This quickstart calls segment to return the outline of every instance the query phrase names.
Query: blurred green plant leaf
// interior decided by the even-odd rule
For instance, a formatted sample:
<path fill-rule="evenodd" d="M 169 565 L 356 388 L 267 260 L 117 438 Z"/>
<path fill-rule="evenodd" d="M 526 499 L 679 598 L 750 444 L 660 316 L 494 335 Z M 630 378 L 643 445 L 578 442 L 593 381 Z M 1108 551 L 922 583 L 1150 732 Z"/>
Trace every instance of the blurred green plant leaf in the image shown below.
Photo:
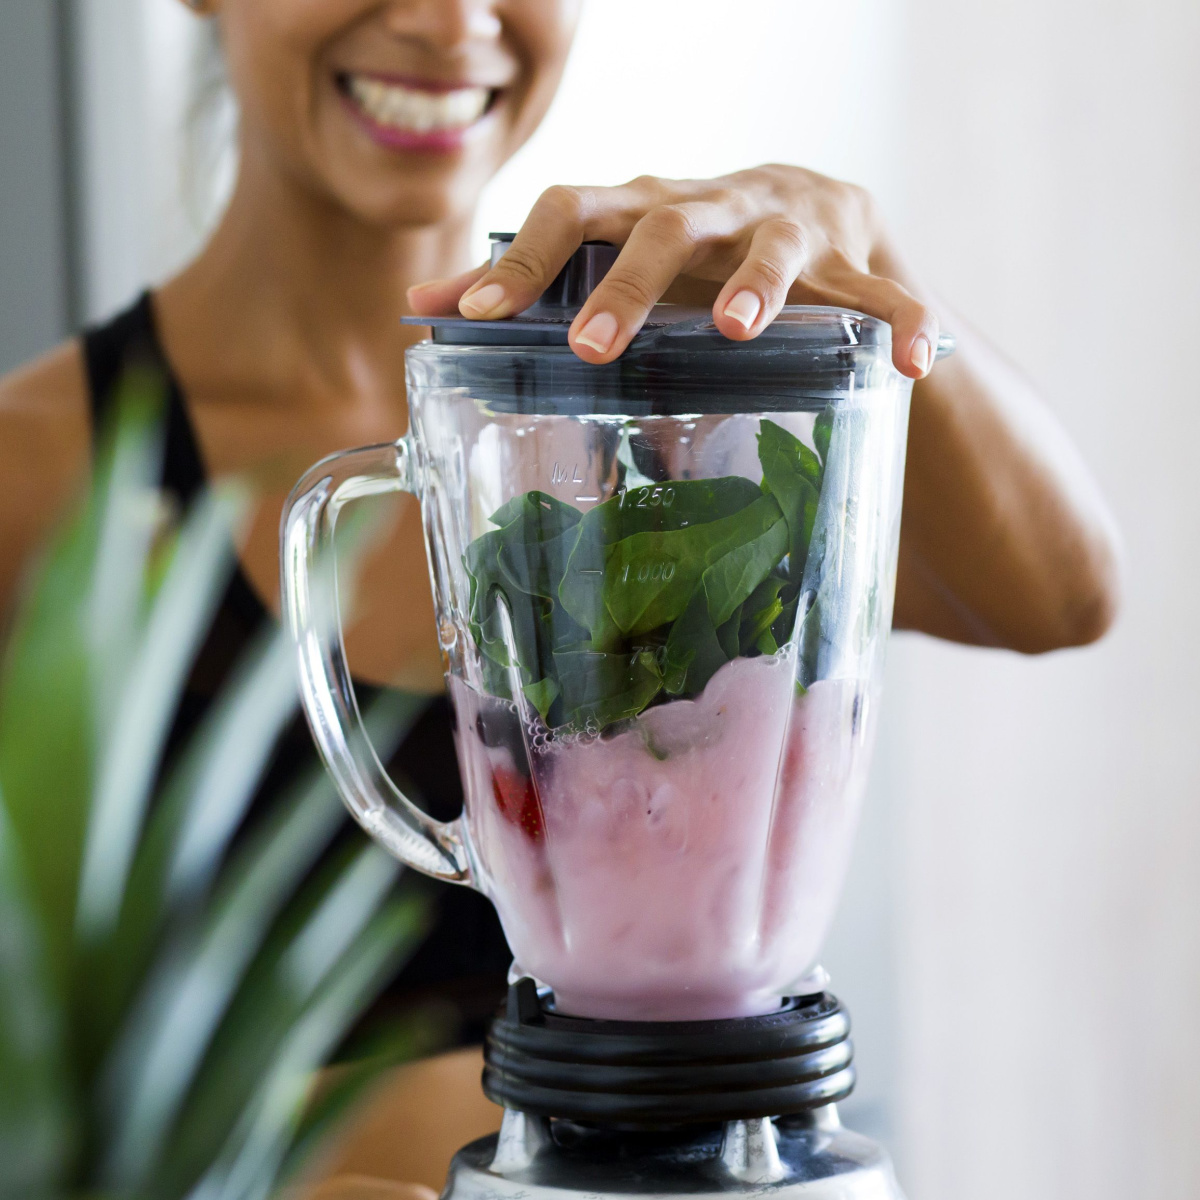
<path fill-rule="evenodd" d="M 327 856 L 345 821 L 329 782 L 317 767 L 241 831 L 282 729 L 296 714 L 292 651 L 278 630 L 259 638 L 186 744 L 164 761 L 185 685 L 233 566 L 233 534 L 249 499 L 235 487 L 208 493 L 178 522 L 154 488 L 161 459 L 160 386 L 137 372 L 128 379 L 84 504 L 47 549 L 22 598 L 0 673 L 0 1199 L 96 1195 L 181 1200 L 192 1195 L 265 1196 L 329 1123 L 336 1104 L 301 1124 L 312 1076 L 426 927 L 423 906 L 395 895 L 398 866 L 373 846 Z M 382 748 L 397 744 L 425 705 L 421 698 L 385 693 L 367 714 L 367 727 Z M 374 1067 L 365 1062 L 351 1075 L 366 1088 Z"/>
<path fill-rule="evenodd" d="M 0 966 L 0 1156 L 4 1178 L 0 1190 L 36 1196 L 59 1177 L 70 1147 L 69 1110 L 63 1090 L 62 1011 L 53 1001 L 53 989 L 49 986 L 43 948 L 19 862 L 19 852 L 4 807 L 0 802 Z"/>
<path fill-rule="evenodd" d="M 79 904 L 80 933 L 87 940 L 109 930 L 119 911 L 125 885 L 178 697 L 189 669 L 209 627 L 232 564 L 234 530 L 246 507 L 246 497 L 237 489 L 206 494 L 191 510 L 169 558 L 169 565 L 160 582 L 117 709 L 98 757 L 99 767 L 86 844 Z"/>

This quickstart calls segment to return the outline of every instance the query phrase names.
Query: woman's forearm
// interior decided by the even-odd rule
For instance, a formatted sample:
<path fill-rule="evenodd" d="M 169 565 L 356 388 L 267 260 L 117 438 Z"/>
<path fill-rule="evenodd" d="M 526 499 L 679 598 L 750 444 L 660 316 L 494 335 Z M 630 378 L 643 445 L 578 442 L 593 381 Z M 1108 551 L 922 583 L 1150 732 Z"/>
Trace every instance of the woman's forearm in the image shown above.
<path fill-rule="evenodd" d="M 1091 475 L 1053 414 L 1015 367 L 956 315 L 941 311 L 943 325 L 958 336 L 958 351 L 915 385 L 910 426 L 895 618 L 895 625 L 966 643 L 1000 646 L 1031 653 L 1091 642 L 1100 637 L 1115 619 L 1119 588 L 1119 539 L 1113 519 Z M 920 290 L 896 262 L 880 266 L 919 296 Z"/>

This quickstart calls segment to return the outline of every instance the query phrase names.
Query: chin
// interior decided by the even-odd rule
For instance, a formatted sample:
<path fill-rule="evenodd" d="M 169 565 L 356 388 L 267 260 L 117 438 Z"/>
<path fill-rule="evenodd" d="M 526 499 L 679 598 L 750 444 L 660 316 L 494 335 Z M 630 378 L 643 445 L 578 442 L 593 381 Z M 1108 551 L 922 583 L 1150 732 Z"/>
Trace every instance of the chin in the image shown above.
<path fill-rule="evenodd" d="M 343 185 L 337 188 L 337 197 L 341 205 L 365 224 L 386 229 L 417 228 L 449 224 L 471 219 L 478 202 L 481 190 L 488 177 L 479 178 L 474 172 L 469 178 L 453 179 L 437 184 L 414 185 L 414 181 L 407 179 L 400 184 L 364 183 L 356 187 Z"/>

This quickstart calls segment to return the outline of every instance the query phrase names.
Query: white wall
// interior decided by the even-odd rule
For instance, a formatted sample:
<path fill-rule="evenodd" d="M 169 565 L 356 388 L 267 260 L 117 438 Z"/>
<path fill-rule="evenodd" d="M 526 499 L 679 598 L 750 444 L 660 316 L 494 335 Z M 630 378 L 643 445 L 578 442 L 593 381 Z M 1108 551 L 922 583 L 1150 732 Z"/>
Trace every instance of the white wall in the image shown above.
<path fill-rule="evenodd" d="M 72 299 L 69 282 L 69 199 L 63 160 L 64 150 L 60 47 L 55 24 L 57 4 L 0 4 L 0 375 L 41 353 L 61 339 L 67 330 Z"/>
<path fill-rule="evenodd" d="M 553 183 L 616 184 L 644 173 L 670 177 L 705 177 L 769 161 L 795 162 L 867 184 L 886 198 L 897 184 L 888 98 L 896 81 L 900 0 L 691 0 L 683 7 L 670 0 L 586 0 L 580 30 L 562 88 L 542 128 L 490 186 L 481 209 L 478 232 L 516 227 L 543 188 Z"/>
<path fill-rule="evenodd" d="M 1007 0 L 1003 5 L 909 0 L 911 58 L 905 156 L 909 163 L 906 239 L 929 276 L 1038 379 L 1105 484 L 1128 540 L 1127 600 L 1118 631 L 1099 648 L 1035 661 L 914 642 L 897 647 L 900 686 L 889 697 L 903 725 L 902 1082 L 906 1184 L 920 1200 L 1195 1198 L 1200 1189 L 1200 789 L 1200 636 L 1194 611 L 1200 582 L 1197 450 L 1200 410 L 1195 364 L 1200 303 L 1200 234 L 1197 226 L 1200 9 L 1192 0 L 1145 0 L 1137 5 L 1066 0 Z"/>
<path fill-rule="evenodd" d="M 80 196 L 83 253 L 82 308 L 89 321 L 113 313 L 149 283 L 166 277 L 193 253 L 204 235 L 203 202 L 188 185 L 186 154 L 194 68 L 203 26 L 176 0 L 74 0 L 78 38 L 76 49 L 77 109 L 82 154 Z"/>

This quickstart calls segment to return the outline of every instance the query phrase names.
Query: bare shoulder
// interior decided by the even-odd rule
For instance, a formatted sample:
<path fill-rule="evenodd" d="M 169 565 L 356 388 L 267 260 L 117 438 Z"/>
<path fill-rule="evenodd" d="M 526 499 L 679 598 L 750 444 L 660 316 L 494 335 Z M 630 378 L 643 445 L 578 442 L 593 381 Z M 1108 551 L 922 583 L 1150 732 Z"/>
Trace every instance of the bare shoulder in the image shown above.
<path fill-rule="evenodd" d="M 90 460 L 91 418 L 82 348 L 78 341 L 72 341 L 0 379 L 0 477 L 5 483 L 0 499 L 0 609 L 4 608 L 23 566 L 61 516 L 86 476 Z"/>
<path fill-rule="evenodd" d="M 70 427 L 60 429 L 61 433 L 79 442 L 75 450 L 86 449 L 90 436 L 90 417 L 82 347 L 78 340 L 73 339 L 30 363 L 0 378 L 0 419 L 6 432 L 13 433 L 25 428 L 31 431 L 39 426 L 62 425 Z M 9 444 L 0 449 L 13 449 Z"/>

